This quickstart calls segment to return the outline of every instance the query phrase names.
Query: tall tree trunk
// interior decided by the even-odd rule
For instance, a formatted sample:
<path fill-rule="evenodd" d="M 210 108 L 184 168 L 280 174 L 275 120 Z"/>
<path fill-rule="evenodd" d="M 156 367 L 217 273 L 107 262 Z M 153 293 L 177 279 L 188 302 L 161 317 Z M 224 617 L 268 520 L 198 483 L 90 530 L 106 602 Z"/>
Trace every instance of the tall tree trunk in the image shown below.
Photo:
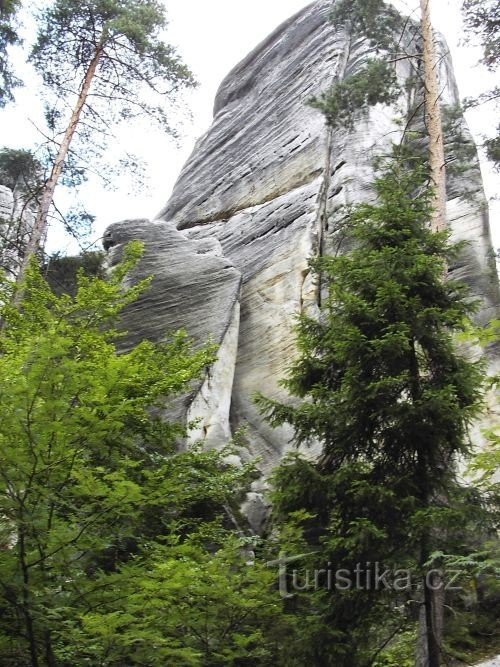
<path fill-rule="evenodd" d="M 422 587 L 420 603 L 417 643 L 416 647 L 415 662 L 416 667 L 440 667 L 441 661 L 442 619 L 442 613 L 444 606 L 444 585 L 440 576 L 436 573 L 432 578 L 424 571 L 430 556 L 430 534 L 427 529 L 421 539 L 420 552 L 420 566 L 423 572 Z M 424 491 L 426 498 L 422 504 L 423 508 L 429 506 L 429 500 L 426 489 Z M 426 478 L 420 476 L 424 488 Z M 426 476 L 426 471 L 421 464 L 422 474 Z"/>
<path fill-rule="evenodd" d="M 433 188 L 433 207 L 431 224 L 433 231 L 438 232 L 443 230 L 447 227 L 446 208 L 447 197 L 446 190 L 446 173 L 443 130 L 440 103 L 438 72 L 438 63 L 430 12 L 430 0 L 420 0 L 421 14 L 421 30 L 423 45 L 424 87 L 426 119 L 429 144 L 429 163 L 431 183 Z M 444 590 L 431 590 L 424 585 L 422 605 L 419 621 L 416 662 L 416 667 L 439 667 L 443 632 Z"/>
<path fill-rule="evenodd" d="M 421 10 L 421 29 L 423 44 L 423 57 L 426 117 L 429 142 L 429 160 L 431 181 L 434 191 L 434 196 L 432 222 L 432 229 L 437 232 L 446 228 L 446 180 L 445 159 L 438 76 L 438 66 L 435 43 L 430 14 L 430 0 L 420 0 Z"/>
<path fill-rule="evenodd" d="M 53 200 L 55 189 L 59 179 L 75 132 L 94 77 L 103 52 L 103 36 L 96 47 L 92 60 L 89 64 L 82 83 L 76 104 L 71 116 L 52 167 L 50 175 L 44 186 L 36 218 L 20 268 L 17 280 L 18 285 L 24 279 L 31 257 L 36 253 L 47 230 L 49 210 Z M 14 304 L 19 305 L 23 293 L 18 290 Z"/>

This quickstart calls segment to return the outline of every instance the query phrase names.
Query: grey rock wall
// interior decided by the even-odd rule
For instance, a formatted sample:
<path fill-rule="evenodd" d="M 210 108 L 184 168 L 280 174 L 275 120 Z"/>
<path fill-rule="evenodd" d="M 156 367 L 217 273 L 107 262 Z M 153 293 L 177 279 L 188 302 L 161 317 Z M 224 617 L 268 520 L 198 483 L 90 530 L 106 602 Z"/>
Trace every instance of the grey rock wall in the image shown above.
<path fill-rule="evenodd" d="M 0 268 L 4 270 L 9 278 L 15 278 L 18 270 L 22 253 L 32 228 L 35 217 L 35 204 L 26 203 L 26 197 L 21 193 L 15 193 L 4 185 L 0 185 Z"/>
<path fill-rule="evenodd" d="M 168 240 L 174 237 L 174 226 L 183 232 L 181 248 L 189 244 L 220 244 L 221 251 L 235 274 L 242 273 L 238 339 L 219 355 L 234 369 L 234 377 L 227 373 L 224 403 L 220 403 L 218 420 L 236 429 L 244 426 L 250 455 L 259 456 L 264 473 L 274 466 L 290 446 L 291 433 L 285 428 L 272 430 L 263 422 L 251 398 L 257 390 L 277 399 L 285 396 L 278 384 L 295 353 L 293 330 L 295 316 L 304 310 L 315 312 L 319 291 L 308 271 L 308 258 L 318 252 L 337 250 L 343 243 L 335 225 L 335 212 L 342 205 L 370 199 L 374 174 L 371 160 L 401 138 L 401 125 L 395 121 L 417 103 L 422 90 L 408 90 L 393 107 L 376 106 L 367 117 L 360 116 L 353 132 L 332 132 L 326 127 L 322 115 L 306 104 L 309 97 L 328 88 L 336 75 L 357 71 L 372 52 L 364 40 L 351 40 L 327 20 L 332 1 L 318 0 L 282 24 L 225 78 L 216 98 L 213 125 L 199 141 L 182 171 L 169 200 L 155 223 L 129 223 L 129 235 L 147 239 L 149 260 L 141 267 L 144 274 L 153 269 L 162 271 L 157 291 L 141 304 L 127 323 L 135 337 L 159 335 L 158 326 L 185 325 L 197 335 L 213 330 L 217 338 L 234 315 L 234 296 L 221 299 L 215 312 L 186 285 L 179 299 L 174 293 L 180 278 L 176 247 Z M 478 320 L 486 321 L 498 311 L 499 298 L 486 208 L 477 158 L 473 157 L 470 169 L 459 177 L 449 179 L 448 219 L 454 238 L 470 240 L 470 245 L 452 272 L 468 281 L 474 294 L 483 301 Z M 445 105 L 451 106 L 459 102 L 450 59 L 444 56 L 440 70 Z M 228 273 L 207 265 L 206 280 L 215 284 Z M 402 81 L 407 78 L 409 65 L 403 61 L 397 68 Z M 464 121 L 459 121 L 464 142 L 472 142 Z M 220 414 L 229 409 L 226 421 Z"/>
<path fill-rule="evenodd" d="M 191 393 L 168 407 L 170 416 L 189 420 L 200 419 L 192 436 L 205 440 L 210 446 L 219 446 L 230 439 L 229 413 L 238 339 L 241 274 L 222 253 L 220 243 L 215 239 L 189 240 L 170 223 L 152 223 L 147 220 L 131 220 L 110 226 L 105 234 L 104 245 L 108 251 L 108 262 L 111 267 L 120 260 L 123 246 L 131 240 L 141 240 L 146 248 L 136 274 L 131 276 L 131 280 L 153 275 L 152 284 L 137 301 L 126 309 L 124 320 L 128 333 L 126 344 L 130 346 L 145 338 L 155 341 L 167 340 L 171 333 L 184 328 L 198 346 L 210 340 L 219 347 L 219 361 L 208 371 L 204 383 L 194 386 Z"/>
<path fill-rule="evenodd" d="M 475 667 L 500 667 L 500 656 L 496 657 L 486 661 L 479 664 Z"/>

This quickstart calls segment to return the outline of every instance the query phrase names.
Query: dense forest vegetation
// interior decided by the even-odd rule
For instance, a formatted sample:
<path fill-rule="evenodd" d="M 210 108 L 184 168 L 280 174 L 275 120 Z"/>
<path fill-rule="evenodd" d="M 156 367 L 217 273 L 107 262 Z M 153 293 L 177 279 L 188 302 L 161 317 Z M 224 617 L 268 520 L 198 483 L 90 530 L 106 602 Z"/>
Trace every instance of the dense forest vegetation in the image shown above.
<path fill-rule="evenodd" d="M 349 236 L 351 252 L 333 257 L 320 250 L 309 262 L 321 290 L 319 317 L 303 315 L 296 322 L 297 357 L 281 381 L 290 396 L 286 403 L 255 395 L 254 399 L 271 426 L 291 425 L 297 449 L 276 468 L 271 479 L 271 509 L 264 535 L 253 535 L 240 508 L 258 473 L 257 462 L 234 464 L 239 436 L 215 450 L 185 443 L 190 426 L 165 417 L 174 399 L 190 392 L 219 354 L 211 343 L 196 347 L 184 331 L 169 332 L 167 342 L 123 346 L 122 313 L 150 288 L 150 280 L 130 281 L 144 249 L 137 241 L 126 246 L 119 265 L 107 270 L 102 252 L 87 252 L 78 257 L 45 257 L 42 247 L 51 218 L 59 214 L 54 198 L 58 182 L 73 185 L 85 178 L 85 166 L 105 153 L 108 125 L 141 114 L 174 132 L 167 114 L 152 97 L 171 99 L 195 81 L 176 51 L 160 37 L 167 15 L 158 0 L 52 0 L 38 16 L 38 33 L 29 57 L 46 84 L 47 129 L 53 136 L 42 152 L 0 150 L 0 183 L 10 188 L 17 203 L 12 217 L 1 221 L 0 338 L 0 667 L 154 666 L 427 667 L 463 664 L 500 651 L 498 534 L 500 505 L 498 428 L 485 434 L 489 446 L 477 453 L 469 435 L 500 379 L 486 375 L 485 350 L 499 339 L 500 321 L 479 329 L 473 322 L 476 304 L 465 285 L 447 274 L 464 248 L 452 242 L 446 222 L 445 115 L 440 103 L 429 0 L 421 0 L 421 22 L 413 25 L 381 0 L 336 0 L 330 19 L 351 37 L 367 39 L 378 54 L 355 73 L 343 72 L 328 90 L 308 100 L 330 127 L 349 132 L 373 105 L 393 103 L 405 89 L 394 68 L 402 57 L 414 63 L 423 92 L 412 115 L 426 121 L 423 136 L 403 117 L 401 140 L 375 162 L 374 200 L 335 211 L 335 224 Z M 499 61 L 499 9 L 493 1 L 465 0 L 463 8 L 468 30 L 482 41 L 486 66 L 495 70 Z M 9 59 L 9 47 L 17 42 L 18 0 L 3 0 L 0 6 L 0 105 L 10 104 L 19 84 Z M 78 211 L 63 214 L 67 228 L 77 235 L 92 216 Z M 498 163 L 498 137 L 490 137 L 484 144 L 490 158 Z M 309 442 L 320 443 L 320 456 L 313 460 L 306 453 Z M 468 158 L 457 144 L 453 168 Z M 409 25 L 417 36 L 404 40 Z"/>

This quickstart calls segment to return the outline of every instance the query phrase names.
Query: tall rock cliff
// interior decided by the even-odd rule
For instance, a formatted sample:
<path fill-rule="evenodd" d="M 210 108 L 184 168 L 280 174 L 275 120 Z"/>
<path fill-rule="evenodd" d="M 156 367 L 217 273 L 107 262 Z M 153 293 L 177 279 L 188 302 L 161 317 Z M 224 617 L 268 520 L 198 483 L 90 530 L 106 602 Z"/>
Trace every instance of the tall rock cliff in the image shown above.
<path fill-rule="evenodd" d="M 308 257 L 338 248 L 343 242 L 335 226 L 335 212 L 343 205 L 372 198 L 373 158 L 402 136 L 397 118 L 410 116 L 423 92 L 417 87 L 406 91 L 394 107 L 377 106 L 366 116 L 360 116 L 353 132 L 329 131 L 321 114 L 306 104 L 309 97 L 328 88 L 336 76 L 357 71 L 372 53 L 366 40 L 351 38 L 327 20 L 332 0 L 317 0 L 281 25 L 225 78 L 216 97 L 213 125 L 197 143 L 176 184 L 170 200 L 154 222 L 130 221 L 111 226 L 105 243 L 119 249 L 124 239 L 139 238 L 146 242 L 146 256 L 139 273 L 157 275 L 152 291 L 136 304 L 126 323 L 133 337 L 162 337 L 168 329 L 184 326 L 200 341 L 210 334 L 221 347 L 218 365 L 187 407 L 190 415 L 204 416 L 199 434 L 217 446 L 228 433 L 243 427 L 250 456 L 258 456 L 264 473 L 274 466 L 290 445 L 290 432 L 285 428 L 273 430 L 264 423 L 252 399 L 254 392 L 285 398 L 278 384 L 295 352 L 293 329 L 295 316 L 305 309 L 315 312 L 319 292 L 308 270 Z M 454 238 L 471 242 L 451 272 L 467 281 L 482 304 L 478 319 L 483 323 L 496 314 L 499 300 L 488 219 L 477 156 L 466 173 L 449 179 L 448 217 Z M 459 102 L 450 59 L 445 55 L 439 65 L 444 106 L 451 108 Z M 457 122 L 461 143 L 473 143 L 462 118 Z M 406 81 L 410 65 L 405 60 L 398 64 L 398 75 Z M 256 528 L 260 517 L 256 486 L 253 517 Z"/>

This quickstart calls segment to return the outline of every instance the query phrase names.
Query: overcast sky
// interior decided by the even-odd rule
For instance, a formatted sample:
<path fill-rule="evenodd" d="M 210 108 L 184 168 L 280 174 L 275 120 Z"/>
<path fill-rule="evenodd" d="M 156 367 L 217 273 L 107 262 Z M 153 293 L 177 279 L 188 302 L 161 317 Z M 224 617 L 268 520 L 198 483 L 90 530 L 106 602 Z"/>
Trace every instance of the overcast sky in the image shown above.
<path fill-rule="evenodd" d="M 95 237 L 99 236 L 110 222 L 133 217 L 153 217 L 166 202 L 176 179 L 196 140 L 211 124 L 213 101 L 218 85 L 231 68 L 283 21 L 310 3 L 303 0 L 182 0 L 165 0 L 169 18 L 168 38 L 178 49 L 184 60 L 191 68 L 200 84 L 197 89 L 185 97 L 193 119 L 183 123 L 182 135 L 178 145 L 151 128 L 147 127 L 124 130 L 118 134 L 119 141 L 130 151 L 135 152 L 145 161 L 149 187 L 134 193 L 134 182 L 125 178 L 116 192 L 107 192 L 92 182 L 84 190 L 85 202 L 90 211 L 97 215 Z M 484 69 L 476 66 L 480 51 L 459 44 L 462 31 L 458 0 L 433 0 L 434 24 L 445 35 L 451 50 L 461 94 L 467 96 L 478 94 L 493 82 Z M 17 103 L 0 114 L 0 145 L 28 148 L 38 141 L 37 133 L 30 121 L 40 117 L 39 97 L 32 92 L 35 82 L 26 69 L 24 75 L 28 82 L 26 88 L 17 94 Z M 479 112 L 469 113 L 468 120 L 474 134 L 479 137 L 484 128 L 495 125 L 495 116 L 492 109 L 484 109 Z M 485 165 L 484 172 L 488 195 L 499 194 L 499 175 Z M 75 247 L 55 230 L 49 238 L 50 249 L 75 251 Z M 492 223 L 495 245 L 500 245 L 498 223 L 500 208 L 497 202 L 492 207 Z M 416 0 L 393 0 L 407 13 L 415 8 Z"/>

